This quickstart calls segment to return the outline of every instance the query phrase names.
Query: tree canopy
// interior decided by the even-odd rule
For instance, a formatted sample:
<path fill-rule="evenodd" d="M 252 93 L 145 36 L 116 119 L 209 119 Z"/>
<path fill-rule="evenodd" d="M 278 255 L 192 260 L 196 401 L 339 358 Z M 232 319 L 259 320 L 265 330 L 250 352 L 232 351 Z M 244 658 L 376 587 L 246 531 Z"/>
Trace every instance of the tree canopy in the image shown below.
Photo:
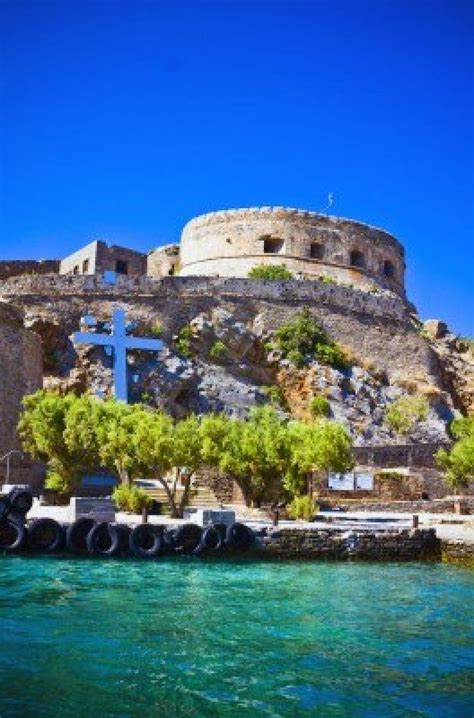
<path fill-rule="evenodd" d="M 439 466 L 445 470 L 445 479 L 450 486 L 455 489 L 466 487 L 470 482 L 474 481 L 474 416 L 455 419 L 450 426 L 451 434 L 456 440 L 451 450 L 447 452 L 444 448 L 437 452 L 436 459 Z"/>
<path fill-rule="evenodd" d="M 24 410 L 18 427 L 25 450 L 48 465 L 47 486 L 63 492 L 71 492 L 85 472 L 104 468 L 116 475 L 124 486 L 132 487 L 134 480 L 141 478 L 157 480 L 165 490 L 172 514 L 179 517 L 189 500 L 193 475 L 203 467 L 215 467 L 222 474 L 232 478 L 239 486 L 247 503 L 256 505 L 285 496 L 298 495 L 305 491 L 307 473 L 315 469 L 344 471 L 352 465 L 350 440 L 344 428 L 335 422 L 323 420 L 308 424 L 287 420 L 271 406 L 255 407 L 245 421 L 221 415 L 191 416 L 178 421 L 163 413 L 138 404 L 130 405 L 112 400 L 103 401 L 91 396 L 60 395 L 54 392 L 40 391 L 24 399 Z"/>

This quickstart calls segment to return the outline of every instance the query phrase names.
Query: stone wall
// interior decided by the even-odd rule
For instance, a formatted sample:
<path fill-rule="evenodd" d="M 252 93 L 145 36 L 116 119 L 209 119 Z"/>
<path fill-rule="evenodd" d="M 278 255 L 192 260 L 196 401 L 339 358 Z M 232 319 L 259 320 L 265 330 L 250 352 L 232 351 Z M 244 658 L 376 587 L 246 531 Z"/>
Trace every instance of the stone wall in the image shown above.
<path fill-rule="evenodd" d="M 402 246 L 392 235 L 359 222 L 321 215 L 313 212 L 277 207 L 264 207 L 210 213 L 193 219 L 184 227 L 181 239 L 181 275 L 232 276 L 245 277 L 253 266 L 260 264 L 285 264 L 293 273 L 314 277 L 326 274 L 347 284 L 367 285 L 367 276 L 378 284 L 385 285 L 400 293 L 404 294 L 404 251 Z"/>
<path fill-rule="evenodd" d="M 25 275 L 42 275 L 55 273 L 59 273 L 60 260 L 2 260 L 0 263 L 0 281 L 13 277 Z"/>
<path fill-rule="evenodd" d="M 258 326 L 260 332 L 271 331 L 290 319 L 301 306 L 308 306 L 317 321 L 331 337 L 345 346 L 361 361 L 368 362 L 386 373 L 390 381 L 408 377 L 441 386 L 441 377 L 438 359 L 428 342 L 419 336 L 410 319 L 410 307 L 400 298 L 392 294 L 377 296 L 345 287 L 314 281 L 273 282 L 261 280 L 188 277 L 169 277 L 158 281 L 148 277 L 119 277 L 115 284 L 108 284 L 99 276 L 15 277 L 0 283 L 0 296 L 24 307 L 29 318 L 47 315 L 49 321 L 60 323 L 68 334 L 77 329 L 79 321 L 86 308 L 100 319 L 109 320 L 113 307 L 120 306 L 126 309 L 130 320 L 152 323 L 158 321 L 163 325 L 165 342 L 198 314 L 219 307 L 232 313 L 237 321 Z"/>
<path fill-rule="evenodd" d="M 423 500 L 383 500 L 365 496 L 355 496 L 350 498 L 338 496 L 338 492 L 333 492 L 330 496 L 326 496 L 319 501 L 320 508 L 324 509 L 337 507 L 345 511 L 357 511 L 391 512 L 412 514 L 429 513 L 456 513 L 459 505 L 459 499 L 453 496 L 449 497 Z M 468 515 L 474 514 L 474 495 L 462 497 L 462 515 Z"/>
<path fill-rule="evenodd" d="M 262 555 L 268 558 L 318 560 L 355 560 L 378 561 L 394 561 L 441 560 L 441 544 L 434 529 L 423 530 L 417 529 L 375 533 L 357 533 L 330 529 L 322 530 L 279 529 L 275 528 L 263 540 Z"/>
<path fill-rule="evenodd" d="M 386 468 L 399 466 L 416 467 L 435 467 L 435 462 L 434 455 L 439 448 L 447 448 L 449 444 L 440 444 L 442 443 L 430 444 L 426 444 L 421 445 L 411 444 L 400 444 L 396 446 L 374 446 L 354 447 L 354 457 L 358 465 Z"/>
<path fill-rule="evenodd" d="M 42 386 L 42 354 L 40 337 L 24 329 L 22 312 L 0 301 L 0 457 L 13 449 L 21 449 L 16 430 L 23 396 L 34 391 Z M 10 480 L 19 482 L 30 481 L 30 463 L 21 461 L 16 454 L 12 459 Z M 6 470 L 6 462 L 0 462 L 0 484 L 4 481 Z"/>

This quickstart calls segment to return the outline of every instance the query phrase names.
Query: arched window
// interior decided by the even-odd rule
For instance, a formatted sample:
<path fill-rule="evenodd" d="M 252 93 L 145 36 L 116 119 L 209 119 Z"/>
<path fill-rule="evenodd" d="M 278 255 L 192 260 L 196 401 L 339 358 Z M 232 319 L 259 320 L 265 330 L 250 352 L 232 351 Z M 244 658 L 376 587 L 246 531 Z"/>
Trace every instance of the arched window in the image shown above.
<path fill-rule="evenodd" d="M 312 242 L 310 246 L 310 257 L 314 259 L 322 259 L 324 255 L 324 249 L 323 245 L 317 242 Z"/>
<path fill-rule="evenodd" d="M 389 278 L 393 278 L 395 275 L 395 268 L 393 262 L 390 260 L 384 260 L 382 270 L 383 276 Z"/>
<path fill-rule="evenodd" d="M 270 236 L 266 236 L 261 238 L 263 241 L 263 253 L 273 254 L 282 253 L 284 249 L 284 241 L 283 239 Z"/>
<path fill-rule="evenodd" d="M 362 252 L 358 250 L 352 250 L 350 256 L 350 262 L 351 266 L 355 267 L 362 268 L 365 266 L 365 260 L 364 256 Z"/>

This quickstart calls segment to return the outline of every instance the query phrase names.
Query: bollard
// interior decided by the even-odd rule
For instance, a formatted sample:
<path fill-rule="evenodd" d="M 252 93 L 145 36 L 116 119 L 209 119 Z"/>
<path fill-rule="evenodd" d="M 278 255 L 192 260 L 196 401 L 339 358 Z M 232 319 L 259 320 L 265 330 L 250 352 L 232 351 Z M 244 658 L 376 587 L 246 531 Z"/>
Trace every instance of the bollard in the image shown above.
<path fill-rule="evenodd" d="M 148 522 L 148 506 L 147 508 L 146 506 L 142 508 L 142 524 L 147 524 Z"/>
<path fill-rule="evenodd" d="M 273 526 L 278 526 L 279 518 L 279 510 L 277 509 L 276 508 L 273 512 Z"/>
<path fill-rule="evenodd" d="M 413 515 L 412 518 L 412 526 L 414 529 L 418 528 L 419 524 L 419 516 L 417 515 Z"/>

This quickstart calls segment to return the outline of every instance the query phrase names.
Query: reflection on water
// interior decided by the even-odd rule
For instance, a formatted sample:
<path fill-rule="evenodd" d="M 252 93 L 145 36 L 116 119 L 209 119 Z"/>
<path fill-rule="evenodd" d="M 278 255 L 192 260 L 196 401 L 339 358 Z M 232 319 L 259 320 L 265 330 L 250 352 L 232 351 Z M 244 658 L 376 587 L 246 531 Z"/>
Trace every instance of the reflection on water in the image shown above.
<path fill-rule="evenodd" d="M 360 718 L 472 718 L 474 666 L 472 607 L 474 572 L 444 565 L 401 564 L 209 562 L 180 559 L 152 562 L 6 557 L 0 559 L 0 716 L 80 718 L 102 717 L 131 718 L 283 717 Z"/>

